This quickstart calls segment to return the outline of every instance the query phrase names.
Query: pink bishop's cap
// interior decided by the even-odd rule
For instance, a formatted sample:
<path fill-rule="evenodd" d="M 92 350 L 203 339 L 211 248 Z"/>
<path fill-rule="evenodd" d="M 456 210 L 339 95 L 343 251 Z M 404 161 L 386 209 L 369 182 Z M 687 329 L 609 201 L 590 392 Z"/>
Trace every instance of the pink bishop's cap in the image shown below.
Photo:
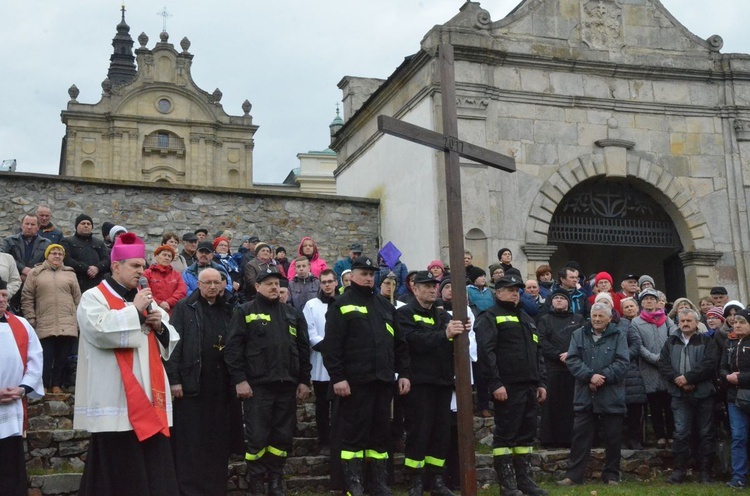
<path fill-rule="evenodd" d="M 110 258 L 112 262 L 133 258 L 141 258 L 145 259 L 145 253 L 146 249 L 145 244 L 138 236 L 131 232 L 126 232 L 128 233 L 121 234 L 116 240 L 111 250 Z"/>

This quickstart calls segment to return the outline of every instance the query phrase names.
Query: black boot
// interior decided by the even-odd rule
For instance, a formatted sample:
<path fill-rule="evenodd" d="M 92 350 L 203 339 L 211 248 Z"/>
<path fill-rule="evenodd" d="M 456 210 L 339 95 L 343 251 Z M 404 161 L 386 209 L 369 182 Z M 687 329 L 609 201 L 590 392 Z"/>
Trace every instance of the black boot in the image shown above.
<path fill-rule="evenodd" d="M 364 496 L 364 491 L 362 483 L 362 459 L 356 459 L 344 460 L 341 461 L 344 483 L 345 489 L 349 496 Z"/>
<path fill-rule="evenodd" d="M 687 453 L 681 453 L 677 454 L 673 454 L 674 466 L 673 472 L 667 480 L 668 483 L 675 484 L 680 484 L 684 482 L 686 477 L 687 465 L 688 458 Z"/>
<path fill-rule="evenodd" d="M 280 474 L 271 474 L 270 477 L 268 487 L 268 496 L 285 496 L 285 493 L 283 483 L 283 476 Z"/>
<path fill-rule="evenodd" d="M 416 469 L 408 469 L 406 474 L 408 487 L 408 496 L 423 496 L 424 488 L 422 476 L 422 470 Z"/>
<path fill-rule="evenodd" d="M 547 496 L 549 492 L 537 486 L 532 477 L 532 467 L 528 454 L 521 455 L 512 455 L 518 489 L 524 494 L 530 496 Z"/>
<path fill-rule="evenodd" d="M 430 492 L 431 496 L 456 496 L 446 485 L 441 473 L 435 473 L 431 475 L 431 488 Z M 412 496 L 411 494 L 408 496 Z"/>
<path fill-rule="evenodd" d="M 264 481 L 262 476 L 252 476 L 248 478 L 248 491 L 251 496 L 265 496 L 265 492 Z"/>
<path fill-rule="evenodd" d="M 512 457 L 508 455 L 502 456 L 495 456 L 493 461 L 494 469 L 495 469 L 500 487 L 500 496 L 523 496 L 523 493 L 518 489 L 512 461 Z"/>
<path fill-rule="evenodd" d="M 713 454 L 709 455 L 699 455 L 699 483 L 710 483 L 714 482 L 713 475 L 714 455 Z"/>
<path fill-rule="evenodd" d="M 372 459 L 370 463 L 371 468 L 372 482 L 371 486 L 372 490 L 372 496 L 392 496 L 392 492 L 388 485 L 388 470 L 387 459 Z"/>

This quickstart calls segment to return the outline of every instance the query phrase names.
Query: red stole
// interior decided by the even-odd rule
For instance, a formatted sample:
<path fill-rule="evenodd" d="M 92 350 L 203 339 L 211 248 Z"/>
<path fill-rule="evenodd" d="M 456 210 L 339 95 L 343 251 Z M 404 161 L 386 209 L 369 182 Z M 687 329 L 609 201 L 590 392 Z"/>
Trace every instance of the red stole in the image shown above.
<path fill-rule="evenodd" d="M 143 388 L 137 380 L 133 372 L 133 366 L 134 356 L 132 348 L 119 348 L 114 350 L 122 378 L 125 392 L 129 420 L 139 441 L 143 441 L 161 432 L 166 436 L 170 436 L 166 408 L 166 386 L 164 376 L 164 370 L 159 351 L 159 344 L 154 332 L 150 332 L 147 336 L 148 354 L 151 388 L 153 403 L 149 399 Z M 125 301 L 118 295 L 113 294 L 103 281 L 97 286 L 105 298 L 110 309 L 119 310 L 126 307 Z"/>
<path fill-rule="evenodd" d="M 29 341 L 27 329 L 21 321 L 21 320 L 11 313 L 5 312 L 4 315 L 10 327 L 22 360 L 24 375 L 27 367 Z M 27 408 L 28 400 L 25 395 L 22 400 L 24 418 L 23 425 L 23 436 L 28 428 L 28 415 Z"/>

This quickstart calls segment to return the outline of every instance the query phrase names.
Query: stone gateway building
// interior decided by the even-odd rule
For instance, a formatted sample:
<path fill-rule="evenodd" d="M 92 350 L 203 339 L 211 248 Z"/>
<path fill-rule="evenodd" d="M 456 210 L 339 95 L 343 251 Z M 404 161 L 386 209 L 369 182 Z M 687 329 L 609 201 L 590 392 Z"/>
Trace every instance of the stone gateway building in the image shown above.
<path fill-rule="evenodd" d="M 192 54 L 188 51 L 191 44 L 187 37 L 181 39 L 179 51 L 169 41 L 169 34 L 163 31 L 153 49 L 146 48 L 150 38 L 144 33 L 138 36 L 139 47 L 133 56 L 133 43 L 122 7 L 122 21 L 117 26 L 117 33 L 112 42 L 113 52 L 107 77 L 102 83 L 102 93 L 100 101 L 92 105 L 78 102 L 79 91 L 74 84 L 69 90 L 70 101 L 61 116 L 66 128 L 60 160 L 60 175 L 64 176 L 214 187 L 252 188 L 252 154 L 257 126 L 253 125 L 250 101 L 241 104 L 242 116 L 227 115 L 221 104 L 222 94 L 218 88 L 211 93 L 201 90 L 191 77 Z"/>
<path fill-rule="evenodd" d="M 514 265 L 530 275 L 544 262 L 560 269 L 568 259 L 580 262 L 586 274 L 606 269 L 617 279 L 627 273 L 650 274 L 672 299 L 686 294 L 695 301 L 717 283 L 726 286 L 732 296 L 747 302 L 750 246 L 748 207 L 750 180 L 750 55 L 721 53 L 722 38 L 699 39 L 678 22 L 658 0 L 525 0 L 498 22 L 476 2 L 467 2 L 453 19 L 427 32 L 419 52 L 407 58 L 386 81 L 349 77 L 342 79 L 346 122 L 330 146 L 338 152 L 337 193 L 380 198 L 381 237 L 400 246 L 410 267 L 426 266 L 433 258 L 448 259 L 443 153 L 377 132 L 376 116 L 382 114 L 442 132 L 437 46 L 442 40 L 454 45 L 459 139 L 515 157 L 518 172 L 510 174 L 465 161 L 461 163 L 466 247 L 474 253 L 475 265 L 487 267 L 502 246 L 512 248 Z"/>

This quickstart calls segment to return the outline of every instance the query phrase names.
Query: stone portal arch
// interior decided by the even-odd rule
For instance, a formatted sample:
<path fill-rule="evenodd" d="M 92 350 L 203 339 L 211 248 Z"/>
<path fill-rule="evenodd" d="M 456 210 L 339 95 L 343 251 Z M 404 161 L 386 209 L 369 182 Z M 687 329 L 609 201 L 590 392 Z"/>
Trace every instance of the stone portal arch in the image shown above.
<path fill-rule="evenodd" d="M 706 219 L 691 200 L 694 194 L 687 181 L 680 180 L 660 165 L 634 153 L 626 153 L 625 148 L 617 148 L 614 154 L 596 153 L 582 156 L 560 167 L 540 188 L 531 205 L 526 225 L 524 250 L 529 260 L 529 270 L 550 260 L 556 248 L 548 243 L 551 221 L 560 204 L 568 193 L 583 182 L 597 178 L 620 179 L 647 194 L 657 202 L 669 216 L 678 234 L 683 251 L 678 255 L 684 266 L 687 294 L 695 298 L 701 290 L 707 290 L 716 280 L 714 265 L 722 253 L 716 251 Z"/>

